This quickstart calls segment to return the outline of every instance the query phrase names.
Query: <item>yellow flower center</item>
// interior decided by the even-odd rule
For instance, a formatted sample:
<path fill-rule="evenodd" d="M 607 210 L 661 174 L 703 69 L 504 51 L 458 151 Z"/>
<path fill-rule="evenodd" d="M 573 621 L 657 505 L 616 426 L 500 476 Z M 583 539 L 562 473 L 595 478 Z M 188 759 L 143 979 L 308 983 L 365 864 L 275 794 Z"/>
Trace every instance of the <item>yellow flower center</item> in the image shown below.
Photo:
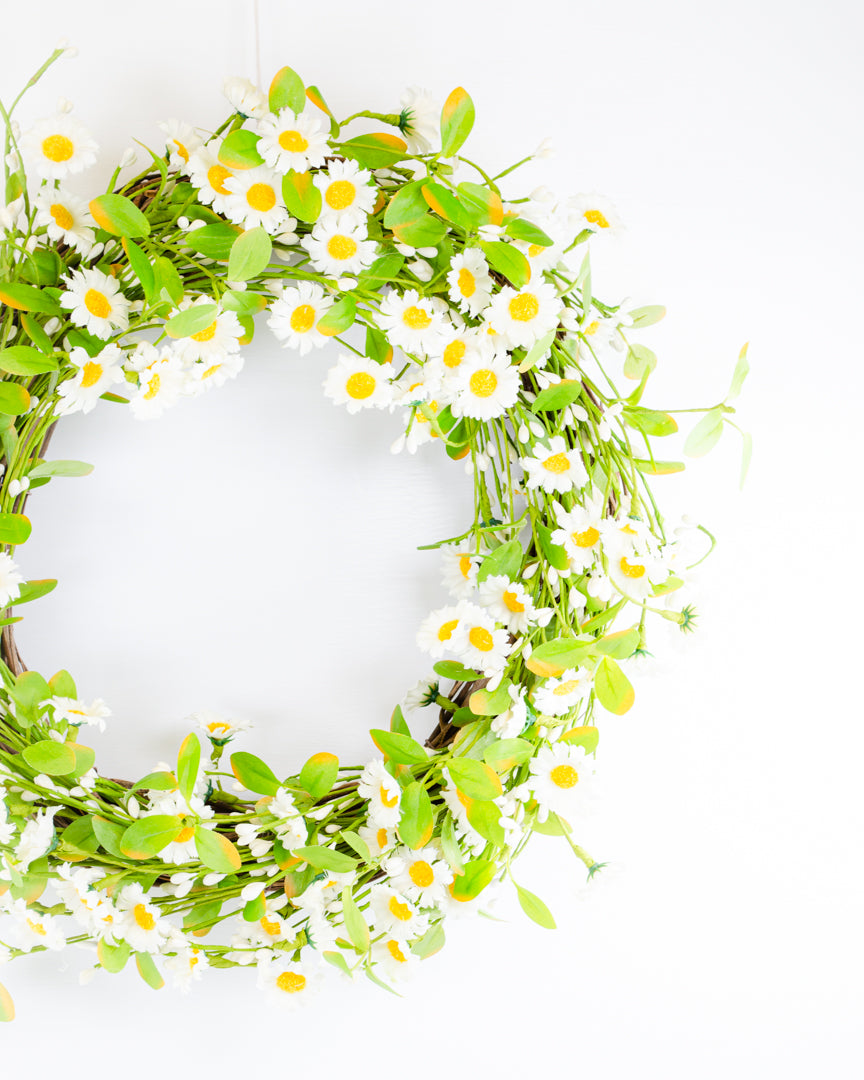
<path fill-rule="evenodd" d="M 582 548 L 588 548 L 596 544 L 599 539 L 600 535 L 598 530 L 592 526 L 584 531 L 571 533 L 571 538 L 575 546 Z"/>
<path fill-rule="evenodd" d="M 594 320 L 586 326 L 581 329 L 582 334 L 586 336 L 593 336 L 599 328 L 599 320 Z"/>
<path fill-rule="evenodd" d="M 476 280 L 474 274 L 464 267 L 459 270 L 457 282 L 458 289 L 462 296 L 469 298 L 476 292 Z"/>
<path fill-rule="evenodd" d="M 423 860 L 418 860 L 409 866 L 409 875 L 413 883 L 419 887 L 425 888 L 432 884 L 434 880 L 434 872 L 429 863 Z"/>
<path fill-rule="evenodd" d="M 54 134 L 44 139 L 42 143 L 42 152 L 47 159 L 56 163 L 61 163 L 70 159 L 74 153 L 74 145 L 68 137 L 60 134 Z"/>
<path fill-rule="evenodd" d="M 143 903 L 138 903 L 133 909 L 133 916 L 135 921 L 140 928 L 146 931 L 154 930 L 155 925 L 155 917 L 148 911 Z"/>
<path fill-rule="evenodd" d="M 327 186 L 325 194 L 325 201 L 333 210 L 341 210 L 351 206 L 355 199 L 356 193 L 355 185 L 349 181 L 345 180 L 337 180 Z"/>
<path fill-rule="evenodd" d="M 391 793 L 383 784 L 379 788 L 379 794 L 382 805 L 389 808 L 394 807 L 398 801 L 398 792 Z"/>
<path fill-rule="evenodd" d="M 550 778 L 555 785 L 564 789 L 572 788 L 578 783 L 579 777 L 577 770 L 572 766 L 568 764 L 555 766 L 550 773 Z"/>
<path fill-rule="evenodd" d="M 493 371 L 489 369 L 480 369 L 471 375 L 469 382 L 469 386 L 471 391 L 475 396 L 483 398 L 491 396 L 497 387 L 498 381 L 497 377 Z"/>
<path fill-rule="evenodd" d="M 627 577 L 634 579 L 642 578 L 646 571 L 643 565 L 628 562 L 625 556 L 620 559 L 620 568 L 622 573 Z"/>
<path fill-rule="evenodd" d="M 365 372 L 357 372 L 348 377 L 346 384 L 346 391 L 351 398 L 356 399 L 364 399 L 370 396 L 374 392 L 376 385 L 376 381 L 373 376 Z"/>
<path fill-rule="evenodd" d="M 278 989 L 287 993 L 296 993 L 301 992 L 305 989 L 307 980 L 305 976 L 299 973 L 287 971 L 280 974 L 275 982 Z"/>
<path fill-rule="evenodd" d="M 376 834 L 376 841 L 379 847 L 383 849 L 387 846 L 388 839 L 386 828 L 379 828 Z"/>
<path fill-rule="evenodd" d="M 217 330 L 217 322 L 215 319 L 208 327 L 192 335 L 191 334 L 192 340 L 203 343 L 213 339 Z"/>
<path fill-rule="evenodd" d="M 189 154 L 188 150 L 183 143 L 176 139 L 173 139 L 172 141 L 178 154 L 184 162 L 189 162 Z"/>
<path fill-rule="evenodd" d="M 470 556 L 462 554 L 459 559 L 459 568 L 463 577 L 467 580 L 472 567 L 472 562 Z"/>
<path fill-rule="evenodd" d="M 458 624 L 458 619 L 446 622 L 440 626 L 437 636 L 439 641 L 446 641 L 450 639 L 453 631 Z"/>
<path fill-rule="evenodd" d="M 193 838 L 195 832 L 194 827 L 186 826 L 179 830 L 175 837 L 175 842 L 182 843 L 187 842 Z"/>
<path fill-rule="evenodd" d="M 435 414 L 437 414 L 439 406 L 437 401 L 434 400 L 427 403 L 427 408 Z M 429 418 L 419 411 L 416 415 L 416 419 L 418 423 L 429 423 Z"/>
<path fill-rule="evenodd" d="M 209 378 L 217 371 L 221 368 L 222 364 L 214 364 L 201 373 L 200 377 L 202 381 Z"/>
<path fill-rule="evenodd" d="M 309 145 L 308 141 L 298 130 L 288 130 L 280 133 L 278 137 L 278 141 L 279 145 L 283 150 L 294 153 L 301 153 L 307 149 Z"/>
<path fill-rule="evenodd" d="M 229 191 L 225 186 L 225 180 L 234 174 L 229 169 L 221 165 L 217 164 L 209 168 L 207 174 L 207 180 L 211 188 L 217 193 L 221 195 L 230 195 Z"/>
<path fill-rule="evenodd" d="M 266 212 L 272 209 L 276 203 L 276 194 L 272 186 L 264 183 L 255 183 L 250 186 L 246 193 L 246 199 L 249 206 L 254 209 L 260 212 Z"/>
<path fill-rule="evenodd" d="M 84 299 L 85 306 L 90 313 L 97 318 L 106 319 L 110 316 L 112 309 L 110 302 L 103 293 L 95 289 L 91 288 L 86 293 Z"/>
<path fill-rule="evenodd" d="M 600 228 L 609 228 L 609 222 L 600 210 L 594 209 L 590 209 L 584 213 L 585 220 L 596 225 Z"/>
<path fill-rule="evenodd" d="M 520 613 L 525 611 L 525 606 L 521 603 L 519 601 L 515 592 L 509 591 L 504 591 L 502 598 L 505 605 L 511 612 Z"/>
<path fill-rule="evenodd" d="M 552 690 L 554 696 L 563 697 L 568 695 L 578 688 L 579 684 L 578 680 L 571 680 L 561 683 Z"/>
<path fill-rule="evenodd" d="M 391 939 L 387 943 L 387 947 L 393 959 L 401 963 L 406 962 L 406 958 L 400 947 L 398 941 Z"/>
<path fill-rule="evenodd" d="M 309 304 L 301 304 L 296 307 L 292 313 L 289 322 L 291 329 L 298 333 L 306 333 L 311 329 L 315 321 L 316 312 L 314 307 Z"/>
<path fill-rule="evenodd" d="M 28 918 L 26 922 L 31 931 L 40 936 L 46 936 L 47 932 L 42 923 L 32 921 Z"/>
<path fill-rule="evenodd" d="M 566 454 L 562 452 L 551 456 L 543 462 L 543 467 L 548 471 L 555 474 L 559 474 L 568 471 L 571 467 L 570 461 Z"/>
<path fill-rule="evenodd" d="M 73 216 L 67 208 L 59 203 L 51 204 L 50 213 L 58 227 L 64 230 L 70 230 L 75 222 Z"/>
<path fill-rule="evenodd" d="M 265 933 L 271 936 L 279 936 L 281 928 L 279 921 L 271 920 L 264 916 L 259 921 L 260 924 Z"/>
<path fill-rule="evenodd" d="M 511 318 L 516 321 L 523 322 L 529 322 L 536 318 L 539 312 L 539 302 L 536 296 L 531 293 L 523 293 L 514 297 L 509 301 L 508 310 Z"/>
<path fill-rule="evenodd" d="M 466 351 L 466 344 L 462 341 L 457 339 L 448 344 L 444 349 L 443 358 L 444 365 L 451 369 L 458 367 L 464 359 Z"/>
<path fill-rule="evenodd" d="M 529 258 L 534 258 L 542 252 L 546 250 L 546 246 L 537 244 L 531 244 L 528 249 L 527 253 Z"/>
<path fill-rule="evenodd" d="M 494 643 L 492 634 L 486 629 L 482 627 L 472 627 L 468 635 L 469 640 L 472 645 L 479 650 L 484 652 L 492 650 Z"/>
<path fill-rule="evenodd" d="M 396 896 L 392 896 L 388 903 L 388 909 L 393 916 L 400 921 L 409 921 L 412 915 L 411 911 L 407 904 L 400 902 Z"/>
<path fill-rule="evenodd" d="M 151 374 L 149 381 L 148 389 L 143 396 L 144 400 L 151 400 L 157 396 L 160 391 L 161 381 L 160 376 L 155 372 Z"/>
<path fill-rule="evenodd" d="M 424 309 L 418 306 L 412 306 L 405 309 L 402 315 L 402 320 L 405 325 L 412 329 L 419 330 L 426 329 L 431 323 L 432 319 L 428 312 Z"/>
<path fill-rule="evenodd" d="M 340 234 L 336 234 L 327 241 L 327 251 L 331 258 L 341 261 L 346 261 L 354 257 L 357 251 L 357 243 L 353 238 Z"/>
<path fill-rule="evenodd" d="M 81 388 L 88 388 L 96 384 L 101 377 L 104 369 L 102 365 L 93 361 L 89 361 L 84 364 L 82 371 Z"/>
<path fill-rule="evenodd" d="M 206 726 L 210 732 L 215 735 L 218 734 L 224 734 L 230 731 L 230 724 L 223 722 L 212 722 Z"/>

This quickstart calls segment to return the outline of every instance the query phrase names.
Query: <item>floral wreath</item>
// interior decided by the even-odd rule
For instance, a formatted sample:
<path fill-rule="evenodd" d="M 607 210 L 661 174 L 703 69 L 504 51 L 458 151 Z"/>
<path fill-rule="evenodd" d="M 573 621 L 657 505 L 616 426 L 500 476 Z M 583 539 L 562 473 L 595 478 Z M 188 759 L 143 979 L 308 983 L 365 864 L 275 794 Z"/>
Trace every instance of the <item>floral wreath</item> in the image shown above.
<path fill-rule="evenodd" d="M 695 611 L 680 599 L 689 576 L 693 537 L 715 541 L 703 526 L 670 535 L 647 480 L 685 468 L 655 455 L 653 440 L 678 430 L 672 414 L 640 404 L 657 356 L 628 336 L 662 318 L 663 308 L 608 305 L 593 294 L 588 248 L 620 225 L 612 206 L 596 194 L 557 201 L 544 191 L 503 202 L 499 182 L 547 146 L 493 177 L 459 152 L 475 121 L 472 100 L 460 87 L 439 108 L 425 91 L 407 90 L 399 113 L 359 112 L 338 123 L 319 91 L 286 66 L 265 93 L 243 79 L 225 83 L 232 115 L 212 134 L 172 120 L 163 125 L 166 148 L 126 181 L 135 156 L 128 151 L 103 193 L 84 202 L 65 183 L 96 161 L 97 145 L 67 105 L 23 131 L 3 105 L 6 206 L 0 212 L 0 431 L 4 464 L 0 494 L 0 677 L 0 961 L 75 944 L 94 951 L 96 967 L 118 973 L 132 957 L 147 984 L 188 986 L 208 968 L 255 965 L 259 984 L 285 1003 L 302 1001 L 331 967 L 346 976 L 361 972 L 385 988 L 443 946 L 446 917 L 486 907 L 497 888 L 514 886 L 524 913 L 545 928 L 556 925 L 545 903 L 513 878 L 513 862 L 534 832 L 559 836 L 593 876 L 601 867 L 571 835 L 590 794 L 598 736 L 596 713 L 626 713 L 635 697 L 625 669 L 646 654 L 649 615 L 692 630 Z M 393 451 L 431 444 L 474 477 L 473 520 L 463 535 L 439 543 L 450 600 L 423 620 L 417 639 L 435 669 L 371 736 L 379 755 L 363 767 L 343 766 L 333 753 L 318 753 L 284 780 L 252 752 L 223 753 L 244 725 L 206 712 L 195 717 L 209 747 L 193 732 L 183 740 L 176 762 L 129 782 L 102 776 L 82 732 L 103 727 L 109 712 L 103 701 L 83 702 L 68 671 L 47 677 L 25 668 L 12 636 L 18 606 L 48 593 L 56 581 L 22 579 L 12 555 L 31 533 L 23 508 L 30 491 L 58 477 L 86 475 L 91 466 L 45 456 L 57 419 L 113 401 L 143 419 L 238 375 L 259 314 L 279 341 L 303 355 L 336 339 L 344 349 L 323 383 L 326 396 L 352 413 L 371 407 L 399 412 L 403 427 Z M 725 401 L 703 412 L 684 449 L 698 457 L 719 439 L 748 369 L 744 346 Z M 437 725 L 423 744 L 412 736 L 404 716 L 423 706 L 438 709 Z M 370 118 L 399 132 L 344 136 L 346 124 Z M 60 47 L 28 82 L 31 87 L 68 48 Z M 0 986 L 0 1016 L 14 1014 L 10 994 Z"/>

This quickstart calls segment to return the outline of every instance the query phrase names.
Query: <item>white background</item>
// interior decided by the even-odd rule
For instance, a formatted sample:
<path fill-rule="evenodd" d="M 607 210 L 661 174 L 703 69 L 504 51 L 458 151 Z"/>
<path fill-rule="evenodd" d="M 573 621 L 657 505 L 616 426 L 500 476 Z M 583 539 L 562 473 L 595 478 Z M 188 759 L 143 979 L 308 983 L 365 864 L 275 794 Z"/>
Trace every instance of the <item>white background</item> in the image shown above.
<path fill-rule="evenodd" d="M 3 1031 L 3 1074 L 58 1051 L 72 1080 L 109 1061 L 126 1076 L 178 1075 L 194 1067 L 340 1070 L 358 1076 L 534 1072 L 605 1077 L 859 1077 L 862 961 L 860 611 L 862 513 L 859 475 L 861 244 L 861 13 L 848 2 L 566 2 L 385 4 L 261 2 L 260 66 L 265 81 L 286 62 L 322 89 L 338 116 L 366 107 L 391 112 L 404 85 L 422 84 L 443 97 L 460 83 L 474 96 L 478 121 L 467 150 L 496 171 L 551 135 L 559 156 L 526 169 L 514 196 L 543 183 L 563 193 L 598 190 L 615 199 L 629 231 L 594 254 L 596 294 L 668 305 L 667 321 L 643 335 L 662 358 L 647 405 L 712 405 L 723 396 L 739 346 L 750 339 L 753 373 L 739 410 L 757 445 L 749 484 L 737 493 L 737 442 L 730 431 L 710 458 L 656 487 L 673 511 L 689 510 L 722 538 L 702 577 L 700 633 L 666 644 L 654 676 L 639 678 L 633 712 L 601 720 L 602 802 L 578 839 L 618 871 L 585 889 L 583 873 L 556 841 L 539 838 L 518 875 L 555 910 L 559 932 L 541 931 L 503 902 L 504 923 L 459 923 L 401 1000 L 365 985 L 335 989 L 285 1020 L 264 1005 L 247 973 L 215 973 L 189 997 L 149 991 L 131 972 L 78 988 L 78 957 L 17 963 L 3 971 L 20 1017 Z M 63 423 L 52 452 L 97 464 L 89 480 L 55 482 L 30 502 L 35 536 L 19 556 L 27 577 L 58 576 L 60 588 L 28 613 L 19 636 L 27 663 L 46 672 L 68 665 L 85 697 L 103 696 L 115 710 L 109 733 L 97 742 L 103 772 L 136 776 L 175 754 L 188 712 L 204 706 L 255 722 L 243 743 L 287 774 L 319 748 L 360 760 L 370 752 L 366 734 L 427 668 L 413 641 L 416 624 L 441 599 L 436 558 L 415 546 L 463 531 L 464 477 L 434 454 L 390 457 L 396 419 L 383 414 L 349 418 L 324 400 L 319 386 L 333 353 L 301 358 L 275 348 L 263 330 L 235 384 L 144 425 L 109 404 Z M 221 121 L 223 76 L 256 73 L 253 4 L 213 0 L 204 5 L 153 0 L 146 4 L 39 2 L 4 12 L 2 95 L 6 101 L 64 33 L 81 48 L 32 95 L 24 120 L 48 113 L 62 92 L 114 160 L 134 136 L 156 146 L 156 121 L 173 115 L 210 127 Z"/>

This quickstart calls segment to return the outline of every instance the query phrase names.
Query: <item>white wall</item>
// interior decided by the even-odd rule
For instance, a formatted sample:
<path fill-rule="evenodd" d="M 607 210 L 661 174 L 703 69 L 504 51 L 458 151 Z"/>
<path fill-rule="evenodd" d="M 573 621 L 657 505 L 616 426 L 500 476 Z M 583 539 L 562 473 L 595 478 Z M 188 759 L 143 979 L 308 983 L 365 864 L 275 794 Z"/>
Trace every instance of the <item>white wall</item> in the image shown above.
<path fill-rule="evenodd" d="M 341 1070 L 357 1076 L 467 1074 L 467 1067 L 614 1078 L 859 1076 L 861 988 L 861 715 L 857 640 L 861 590 L 860 375 L 861 126 L 860 11 L 847 2 L 603 2 L 377 4 L 260 1 L 260 64 L 264 79 L 286 62 L 322 89 L 336 112 L 395 108 L 402 87 L 416 82 L 442 94 L 463 83 L 478 105 L 473 154 L 499 168 L 551 135 L 559 157 L 525 170 L 524 189 L 601 190 L 616 199 L 629 232 L 594 259 L 597 295 L 668 304 L 669 318 L 644 336 L 662 358 L 648 402 L 664 408 L 719 401 L 741 343 L 750 339 L 753 370 L 740 410 L 757 443 L 751 478 L 739 496 L 734 439 L 682 477 L 658 481 L 659 496 L 705 521 L 722 539 L 703 576 L 700 633 L 668 647 L 628 716 L 604 720 L 599 761 L 606 795 L 580 840 L 620 871 L 590 888 L 556 842 L 539 838 L 519 869 L 522 881 L 549 902 L 561 925 L 556 935 L 537 929 L 505 902 L 506 923 L 459 923 L 401 1001 L 367 986 L 338 988 L 287 1021 L 265 1009 L 247 974 L 217 972 L 189 998 L 152 993 L 130 973 L 78 989 L 76 964 L 48 957 L 4 969 L 20 1018 L 3 1032 L 3 1074 L 43 1053 L 47 1031 L 73 1080 L 88 1074 L 97 1057 L 135 1077 L 207 1066 Z M 144 425 L 109 404 L 64 422 L 53 451 L 98 465 L 89 480 L 55 482 L 31 501 L 34 537 L 20 555 L 28 577 L 58 576 L 61 587 L 29 612 L 19 637 L 28 663 L 48 671 L 68 665 L 85 697 L 105 696 L 116 716 L 99 746 L 103 770 L 132 775 L 175 753 L 187 712 L 204 706 L 254 720 L 244 744 L 291 769 L 319 748 L 356 760 L 370 751 L 366 733 L 426 668 L 412 641 L 417 622 L 440 597 L 435 557 L 414 547 L 462 530 L 465 487 L 456 471 L 433 456 L 389 457 L 395 420 L 383 415 L 348 418 L 321 397 L 328 354 L 300 359 L 269 344 L 263 332 L 235 384 Z M 222 76 L 256 73 L 253 4 L 212 0 L 206 5 L 151 0 L 147 5 L 42 0 L 5 11 L 0 95 L 7 99 L 63 33 L 81 48 L 35 92 L 25 115 L 42 115 L 62 92 L 113 158 L 135 137 L 156 144 L 156 121 L 174 115 L 205 125 L 220 119 Z"/>

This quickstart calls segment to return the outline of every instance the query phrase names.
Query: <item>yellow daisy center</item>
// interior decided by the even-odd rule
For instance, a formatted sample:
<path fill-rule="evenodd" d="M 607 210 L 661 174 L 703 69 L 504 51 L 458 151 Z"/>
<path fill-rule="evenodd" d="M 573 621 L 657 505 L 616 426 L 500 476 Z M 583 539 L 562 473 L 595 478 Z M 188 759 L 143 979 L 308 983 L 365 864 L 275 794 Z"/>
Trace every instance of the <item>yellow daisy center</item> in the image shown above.
<path fill-rule="evenodd" d="M 515 592 L 509 591 L 504 591 L 502 598 L 505 605 L 511 612 L 520 613 L 525 611 L 525 606 L 521 603 L 519 601 Z"/>
<path fill-rule="evenodd" d="M 206 726 L 212 734 L 226 734 L 230 729 L 230 725 L 224 722 L 212 722 Z"/>
<path fill-rule="evenodd" d="M 159 374 L 154 372 L 151 375 L 149 380 L 148 389 L 143 396 L 145 400 L 151 400 L 158 395 L 160 391 L 161 381 Z"/>
<path fill-rule="evenodd" d="M 193 837 L 195 832 L 194 827 L 186 826 L 179 830 L 175 837 L 175 842 L 182 843 L 190 841 Z"/>
<path fill-rule="evenodd" d="M 406 962 L 406 958 L 400 947 L 398 942 L 392 939 L 387 942 L 387 947 L 393 959 L 401 963 Z"/>
<path fill-rule="evenodd" d="M 427 404 L 427 408 L 431 410 L 435 414 L 437 414 L 439 406 L 437 401 L 433 400 Z M 417 422 L 422 423 L 429 423 L 429 418 L 419 411 L 416 415 Z"/>
<path fill-rule="evenodd" d="M 622 573 L 627 577 L 634 579 L 642 578 L 646 571 L 643 565 L 631 563 L 623 556 L 620 561 L 620 568 Z"/>
<path fill-rule="evenodd" d="M 582 328 L 581 333 L 586 336 L 593 336 L 597 331 L 599 327 L 599 320 L 594 320 L 586 326 Z"/>
<path fill-rule="evenodd" d="M 46 936 L 47 932 L 42 923 L 35 922 L 28 918 L 26 922 L 31 931 L 40 936 Z"/>
<path fill-rule="evenodd" d="M 388 839 L 386 828 L 379 828 L 376 834 L 376 841 L 379 847 L 383 849 L 387 846 Z"/>
<path fill-rule="evenodd" d="M 305 989 L 307 980 L 305 976 L 299 973 L 290 971 L 287 971 L 280 974 L 275 982 L 278 989 L 287 993 L 296 993 L 301 992 Z"/>
<path fill-rule="evenodd" d="M 469 380 L 469 386 L 471 391 L 475 396 L 483 398 L 491 396 L 497 387 L 498 379 L 495 373 L 489 369 L 480 369 L 472 374 Z"/>
<path fill-rule="evenodd" d="M 434 880 L 434 872 L 430 864 L 423 860 L 418 860 L 409 866 L 409 875 L 413 883 L 421 888 L 425 888 L 431 885 Z"/>
<path fill-rule="evenodd" d="M 578 680 L 570 680 L 559 684 L 559 685 L 554 688 L 552 692 L 554 696 L 563 697 L 568 695 L 578 688 Z"/>
<path fill-rule="evenodd" d="M 451 369 L 458 367 L 464 359 L 466 351 L 466 346 L 464 342 L 457 339 L 448 344 L 444 349 L 443 358 L 444 365 Z"/>
<path fill-rule="evenodd" d="M 458 619 L 443 623 L 439 628 L 437 636 L 439 641 L 446 641 L 450 639 L 453 631 L 458 624 Z"/>
<path fill-rule="evenodd" d="M 393 916 L 400 921 L 409 921 L 412 916 L 411 911 L 407 904 L 400 902 L 396 896 L 392 896 L 388 903 L 388 909 Z"/>
<path fill-rule="evenodd" d="M 594 527 L 590 527 L 582 532 L 575 532 L 571 533 L 571 539 L 576 546 L 582 548 L 588 548 L 594 545 L 599 539 L 600 535 L 598 530 Z"/>
<path fill-rule="evenodd" d="M 54 134 L 44 139 L 42 143 L 42 152 L 47 159 L 56 163 L 61 163 L 69 160 L 74 154 L 74 144 L 69 138 L 61 134 Z"/>
<path fill-rule="evenodd" d="M 543 462 L 543 467 L 548 471 L 555 474 L 559 474 L 568 471 L 571 467 L 570 460 L 564 452 L 552 455 Z"/>
<path fill-rule="evenodd" d="M 589 209 L 584 215 L 585 220 L 596 225 L 600 228 L 609 228 L 609 222 L 600 210 L 596 209 Z"/>
<path fill-rule="evenodd" d="M 327 241 L 327 251 L 331 258 L 341 261 L 346 261 L 354 257 L 357 251 L 357 243 L 353 238 L 340 234 L 336 234 Z"/>
<path fill-rule="evenodd" d="M 484 652 L 492 650 L 494 643 L 492 634 L 486 629 L 482 627 L 473 627 L 469 632 L 468 637 L 471 644 L 479 650 Z"/>
<path fill-rule="evenodd" d="M 136 923 L 140 928 L 146 931 L 154 930 L 155 925 L 155 917 L 148 911 L 143 903 L 138 903 L 133 909 L 133 916 Z"/>
<path fill-rule="evenodd" d="M 110 316 L 112 309 L 110 302 L 106 296 L 101 292 L 92 288 L 85 293 L 84 302 L 87 309 L 92 315 L 98 318 L 105 319 Z"/>
<path fill-rule="evenodd" d="M 278 141 L 279 145 L 283 150 L 294 153 L 300 153 L 306 150 L 309 145 L 308 141 L 298 130 L 287 130 L 280 133 L 278 137 Z"/>
<path fill-rule="evenodd" d="M 376 381 L 373 376 L 365 372 L 356 372 L 347 379 L 345 388 L 348 395 L 354 399 L 364 399 L 369 397 L 374 392 L 376 385 Z"/>
<path fill-rule="evenodd" d="M 474 274 L 464 267 L 459 270 L 457 287 L 462 296 L 469 298 L 476 292 L 476 280 Z"/>
<path fill-rule="evenodd" d="M 277 200 L 275 191 L 270 185 L 263 183 L 255 183 L 250 186 L 246 193 L 246 199 L 249 206 L 254 209 L 260 212 L 266 212 L 272 209 L 275 205 Z"/>
<path fill-rule="evenodd" d="M 316 313 L 315 308 L 309 304 L 301 304 L 295 308 L 290 317 L 289 323 L 292 330 L 298 333 L 307 333 L 313 326 L 315 321 Z"/>
<path fill-rule="evenodd" d="M 270 936 L 279 936 L 281 928 L 279 922 L 275 920 L 271 920 L 264 916 L 259 921 L 264 932 Z"/>
<path fill-rule="evenodd" d="M 209 168 L 207 174 L 207 180 L 211 188 L 217 193 L 221 195 L 230 195 L 229 191 L 225 186 L 225 180 L 233 175 L 229 169 L 221 165 L 217 164 Z"/>
<path fill-rule="evenodd" d="M 189 162 L 189 152 L 185 145 L 177 139 L 173 139 L 172 141 L 178 154 L 184 162 Z"/>
<path fill-rule="evenodd" d="M 88 388 L 96 384 L 101 377 L 104 369 L 102 365 L 93 361 L 89 361 L 84 364 L 82 371 L 81 388 Z"/>
<path fill-rule="evenodd" d="M 217 363 L 209 367 L 204 371 L 202 372 L 200 377 L 202 381 L 210 377 L 221 368 L 222 365 Z"/>
<path fill-rule="evenodd" d="M 209 326 L 191 336 L 192 340 L 203 343 L 213 339 L 217 330 L 217 322 L 215 319 Z"/>
<path fill-rule="evenodd" d="M 459 568 L 463 577 L 467 580 L 472 567 L 472 562 L 470 556 L 464 554 L 460 556 L 459 563 Z"/>
<path fill-rule="evenodd" d="M 402 315 L 402 322 L 411 329 L 420 330 L 428 328 L 432 320 L 428 312 L 424 309 L 418 306 L 411 306 L 406 308 Z"/>
<path fill-rule="evenodd" d="M 74 220 L 73 216 L 65 206 L 59 203 L 51 204 L 50 213 L 58 227 L 64 230 L 70 230 L 74 224 Z"/>
<path fill-rule="evenodd" d="M 355 199 L 356 195 L 356 188 L 354 184 L 346 180 L 337 180 L 328 185 L 325 194 L 325 201 L 333 210 L 341 210 L 351 206 Z"/>
<path fill-rule="evenodd" d="M 529 258 L 534 258 L 542 252 L 546 250 L 546 246 L 537 244 L 531 244 L 528 249 L 527 255 L 528 253 Z"/>
<path fill-rule="evenodd" d="M 383 806 L 390 808 L 394 807 L 398 801 L 398 792 L 390 793 L 388 789 L 382 784 L 379 788 L 379 795 Z"/>
<path fill-rule="evenodd" d="M 577 770 L 572 766 L 568 764 L 554 766 L 549 775 L 554 784 L 560 788 L 566 789 L 574 787 L 578 783 L 579 777 Z"/>
<path fill-rule="evenodd" d="M 531 293 L 523 293 L 514 297 L 509 301 L 508 310 L 511 318 L 516 321 L 523 322 L 529 322 L 536 318 L 540 309 L 539 301 L 535 295 Z"/>

